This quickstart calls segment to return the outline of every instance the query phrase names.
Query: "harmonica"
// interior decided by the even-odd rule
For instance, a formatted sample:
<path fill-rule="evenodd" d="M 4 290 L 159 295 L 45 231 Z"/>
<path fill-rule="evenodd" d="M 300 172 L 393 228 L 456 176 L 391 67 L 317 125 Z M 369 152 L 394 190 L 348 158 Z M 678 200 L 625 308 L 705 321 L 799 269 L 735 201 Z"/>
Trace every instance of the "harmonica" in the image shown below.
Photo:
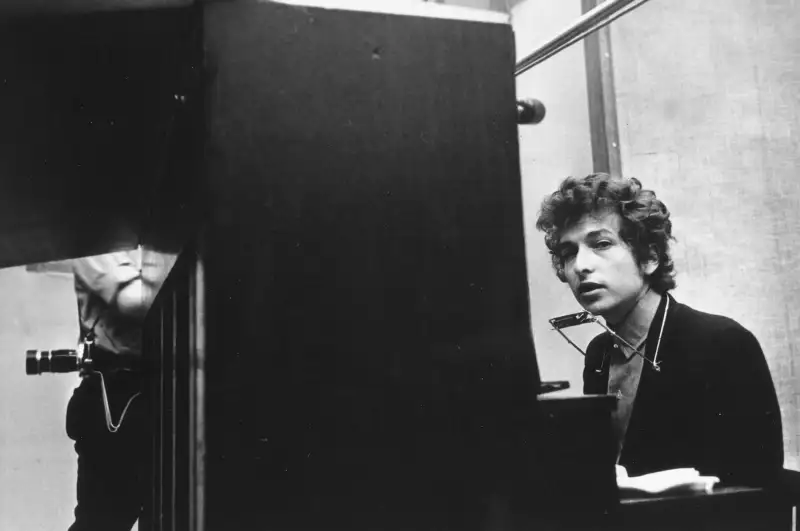
<path fill-rule="evenodd" d="M 583 324 L 597 322 L 597 318 L 589 312 L 583 311 L 584 312 L 579 312 L 549 319 L 550 324 L 557 330 Z"/>

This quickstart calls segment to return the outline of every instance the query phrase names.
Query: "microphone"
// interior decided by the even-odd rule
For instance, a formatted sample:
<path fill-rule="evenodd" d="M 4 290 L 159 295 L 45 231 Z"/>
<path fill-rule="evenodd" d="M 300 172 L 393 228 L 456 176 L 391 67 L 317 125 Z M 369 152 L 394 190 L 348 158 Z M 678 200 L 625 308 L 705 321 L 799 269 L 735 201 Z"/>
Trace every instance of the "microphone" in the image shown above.
<path fill-rule="evenodd" d="M 531 98 L 526 99 L 517 100 L 517 124 L 538 124 L 543 120 L 546 114 L 546 109 L 543 103 L 539 100 Z"/>

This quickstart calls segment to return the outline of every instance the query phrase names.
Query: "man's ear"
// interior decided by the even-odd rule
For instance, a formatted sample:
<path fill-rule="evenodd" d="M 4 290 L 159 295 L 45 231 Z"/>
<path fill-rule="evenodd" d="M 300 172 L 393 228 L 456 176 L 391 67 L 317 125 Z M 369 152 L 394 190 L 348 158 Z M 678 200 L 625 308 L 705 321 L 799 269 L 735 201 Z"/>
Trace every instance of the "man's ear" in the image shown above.
<path fill-rule="evenodd" d="M 656 271 L 660 264 L 657 249 L 655 245 L 651 245 L 648 258 L 642 265 L 642 273 L 646 276 L 650 276 Z"/>

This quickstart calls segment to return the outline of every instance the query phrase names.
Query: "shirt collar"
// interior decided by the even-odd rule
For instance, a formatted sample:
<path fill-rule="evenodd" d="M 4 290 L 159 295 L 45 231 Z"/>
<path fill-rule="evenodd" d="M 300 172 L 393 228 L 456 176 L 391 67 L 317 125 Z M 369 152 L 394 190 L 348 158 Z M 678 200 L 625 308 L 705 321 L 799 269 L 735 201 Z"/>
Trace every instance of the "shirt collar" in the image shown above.
<path fill-rule="evenodd" d="M 621 336 L 631 345 L 635 347 L 641 352 L 641 348 L 647 339 L 652 323 L 661 303 L 663 297 L 654 291 L 650 290 L 642 299 L 637 306 L 627 317 L 624 322 L 613 328 L 615 332 Z M 636 352 L 632 349 L 628 348 L 624 343 L 617 339 L 613 338 L 614 343 L 619 351 L 624 355 L 626 359 L 630 359 Z"/>

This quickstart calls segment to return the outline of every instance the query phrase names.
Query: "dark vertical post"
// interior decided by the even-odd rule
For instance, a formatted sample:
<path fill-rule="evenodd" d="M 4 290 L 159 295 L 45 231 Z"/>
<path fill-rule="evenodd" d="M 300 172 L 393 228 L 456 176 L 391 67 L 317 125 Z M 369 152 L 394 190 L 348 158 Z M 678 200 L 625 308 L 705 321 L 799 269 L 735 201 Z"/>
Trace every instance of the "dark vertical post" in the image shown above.
<path fill-rule="evenodd" d="M 584 40 L 591 138 L 594 171 L 620 175 L 622 171 L 616 105 L 616 95 L 614 85 L 613 63 L 610 30 L 607 26 L 587 36 Z M 582 11 L 586 13 L 603 2 L 596 0 L 582 0 Z"/>

